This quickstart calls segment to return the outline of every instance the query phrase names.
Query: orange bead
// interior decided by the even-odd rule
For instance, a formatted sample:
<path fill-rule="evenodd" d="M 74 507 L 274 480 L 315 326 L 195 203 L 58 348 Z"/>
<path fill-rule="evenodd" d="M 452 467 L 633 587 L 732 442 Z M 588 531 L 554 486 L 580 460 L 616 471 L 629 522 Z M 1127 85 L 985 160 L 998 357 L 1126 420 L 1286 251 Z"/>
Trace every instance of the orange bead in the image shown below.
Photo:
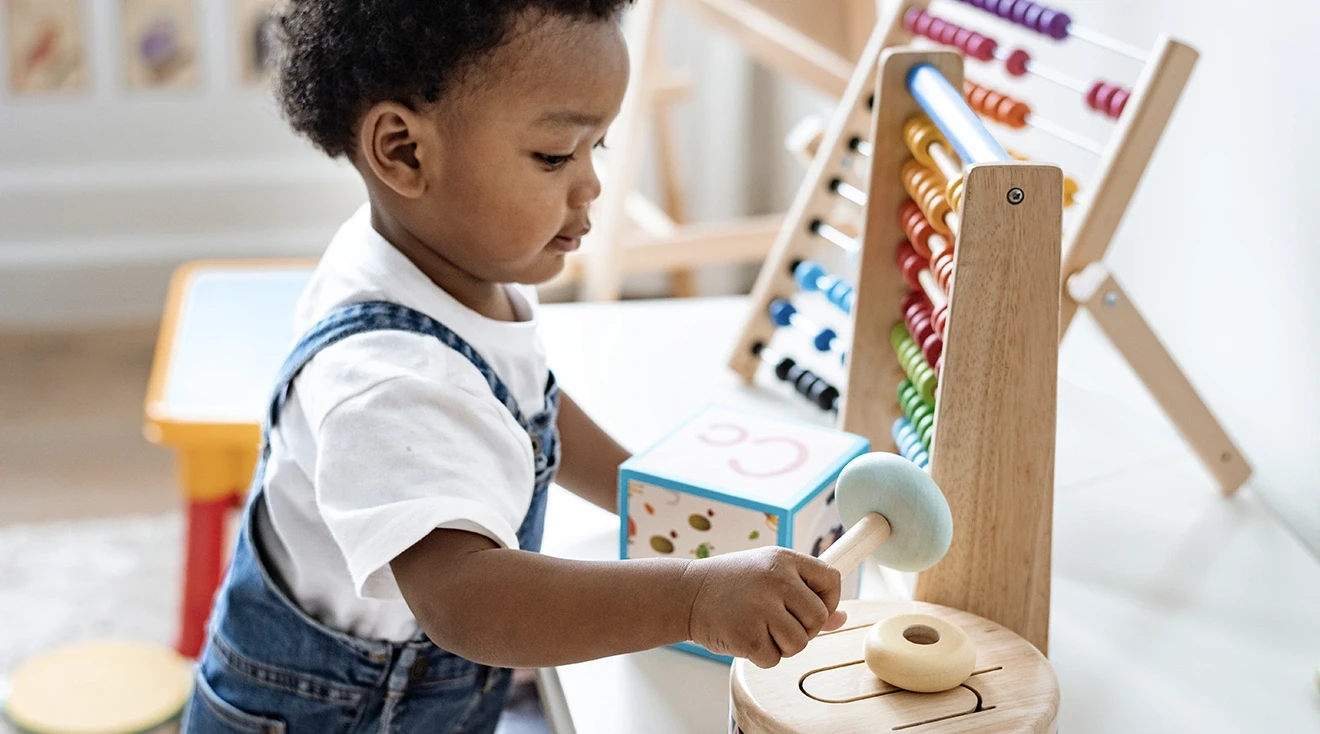
<path fill-rule="evenodd" d="M 933 144 L 940 145 L 947 150 L 949 146 L 939 129 L 924 115 L 918 115 L 909 119 L 905 124 L 903 130 L 903 137 L 906 144 L 913 157 L 923 166 L 935 168 L 936 164 L 929 154 L 929 147 Z"/>
<path fill-rule="evenodd" d="M 1026 119 L 1031 113 L 1030 107 L 1023 102 L 968 80 L 964 80 L 964 96 L 969 106 L 978 113 L 995 121 L 1013 128 L 1022 128 L 1026 126 Z"/>
<path fill-rule="evenodd" d="M 925 257 L 930 258 L 932 254 L 929 241 L 935 231 L 927 221 L 919 206 L 911 199 L 906 199 L 900 208 L 900 224 L 916 251 Z"/>
<path fill-rule="evenodd" d="M 945 221 L 945 216 L 952 212 L 943 189 L 942 179 L 914 160 L 910 159 L 901 168 L 901 177 L 907 192 L 917 203 L 925 215 L 927 222 L 939 233 L 947 236 L 952 234 Z"/>

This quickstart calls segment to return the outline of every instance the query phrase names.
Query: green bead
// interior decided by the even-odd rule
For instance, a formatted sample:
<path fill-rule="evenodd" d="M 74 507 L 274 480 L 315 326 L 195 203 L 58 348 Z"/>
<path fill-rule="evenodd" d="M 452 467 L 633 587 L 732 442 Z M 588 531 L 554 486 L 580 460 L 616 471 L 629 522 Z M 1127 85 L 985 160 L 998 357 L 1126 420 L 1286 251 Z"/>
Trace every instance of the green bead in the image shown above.
<path fill-rule="evenodd" d="M 934 373 L 928 369 L 925 373 L 917 375 L 915 381 L 921 395 L 929 402 L 933 402 L 935 394 L 936 384 Z"/>

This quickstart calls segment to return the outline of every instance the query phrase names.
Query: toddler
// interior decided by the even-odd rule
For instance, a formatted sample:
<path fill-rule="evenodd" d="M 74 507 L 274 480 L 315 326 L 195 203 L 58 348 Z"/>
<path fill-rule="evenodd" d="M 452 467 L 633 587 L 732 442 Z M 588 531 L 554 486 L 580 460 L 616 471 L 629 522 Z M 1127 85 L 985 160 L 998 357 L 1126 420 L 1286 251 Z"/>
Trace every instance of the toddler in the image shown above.
<path fill-rule="evenodd" d="M 287 359 L 269 408 L 260 459 L 230 568 L 217 597 L 183 728 L 185 732 L 491 732 L 503 710 L 512 669 L 560 665 L 687 641 L 767 667 L 798 652 L 818 633 L 841 625 L 839 574 L 812 557 L 777 547 L 709 558 L 579 562 L 539 555 L 548 486 L 552 481 L 609 511 L 617 511 L 617 469 L 629 455 L 557 387 L 537 337 L 537 285 L 556 275 L 590 229 L 589 207 L 601 190 L 591 159 L 622 103 L 630 69 L 620 21 L 628 0 L 286 0 L 281 6 L 276 94 L 292 127 L 327 155 L 348 160 L 362 176 L 368 201 L 331 240 L 295 313 L 300 340 Z"/>

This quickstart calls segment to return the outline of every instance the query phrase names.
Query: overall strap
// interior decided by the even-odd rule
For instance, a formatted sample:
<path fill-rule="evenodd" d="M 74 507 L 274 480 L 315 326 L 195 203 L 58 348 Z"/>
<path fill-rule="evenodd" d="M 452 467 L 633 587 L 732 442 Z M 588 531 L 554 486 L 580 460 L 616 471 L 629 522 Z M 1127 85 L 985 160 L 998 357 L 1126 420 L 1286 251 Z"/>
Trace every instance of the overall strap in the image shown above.
<path fill-rule="evenodd" d="M 267 417 L 262 449 L 263 456 L 268 449 L 268 432 L 276 426 L 294 380 L 308 362 L 322 350 L 348 337 L 366 332 L 388 330 L 405 331 L 434 337 L 469 360 L 485 378 L 496 398 L 507 408 L 518 423 L 526 430 L 529 426 L 510 391 L 486 360 L 468 343 L 443 324 L 416 310 L 391 302 L 375 301 L 354 304 L 336 309 L 316 324 L 300 339 L 286 359 L 277 378 Z"/>

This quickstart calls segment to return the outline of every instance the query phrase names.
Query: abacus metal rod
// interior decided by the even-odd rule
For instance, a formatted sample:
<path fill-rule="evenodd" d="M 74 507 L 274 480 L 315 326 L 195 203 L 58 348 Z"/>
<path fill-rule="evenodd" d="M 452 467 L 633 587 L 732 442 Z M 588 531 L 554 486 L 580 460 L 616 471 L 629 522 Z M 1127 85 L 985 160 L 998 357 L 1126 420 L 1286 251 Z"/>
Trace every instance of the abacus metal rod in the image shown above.
<path fill-rule="evenodd" d="M 1126 56 L 1139 62 L 1145 63 L 1147 59 L 1145 52 L 1134 46 L 1083 26 L 1069 24 L 1069 35 L 1075 38 Z"/>
<path fill-rule="evenodd" d="M 856 239 L 820 220 L 814 220 L 809 228 L 812 232 L 833 243 L 851 254 L 856 254 L 860 252 L 861 247 Z"/>
<path fill-rule="evenodd" d="M 1047 66 L 1042 66 L 1028 57 L 1021 65 L 1021 69 L 1026 73 L 1036 76 L 1082 95 L 1087 93 L 1089 86 L 1084 82 L 1077 78 Z M 1004 63 L 1010 76 L 1020 76 L 1020 74 L 1014 74 L 1012 68 L 1008 68 L 1014 58 L 1013 54 L 1026 53 L 1019 50 L 1009 54 L 1004 53 L 1002 49 L 997 49 L 993 58 Z"/>
<path fill-rule="evenodd" d="M 1026 116 L 1027 124 L 1063 141 L 1098 156 L 1103 156 L 1104 152 L 1103 147 L 1086 137 L 1072 131 L 1063 126 L 1032 113 Z"/>

